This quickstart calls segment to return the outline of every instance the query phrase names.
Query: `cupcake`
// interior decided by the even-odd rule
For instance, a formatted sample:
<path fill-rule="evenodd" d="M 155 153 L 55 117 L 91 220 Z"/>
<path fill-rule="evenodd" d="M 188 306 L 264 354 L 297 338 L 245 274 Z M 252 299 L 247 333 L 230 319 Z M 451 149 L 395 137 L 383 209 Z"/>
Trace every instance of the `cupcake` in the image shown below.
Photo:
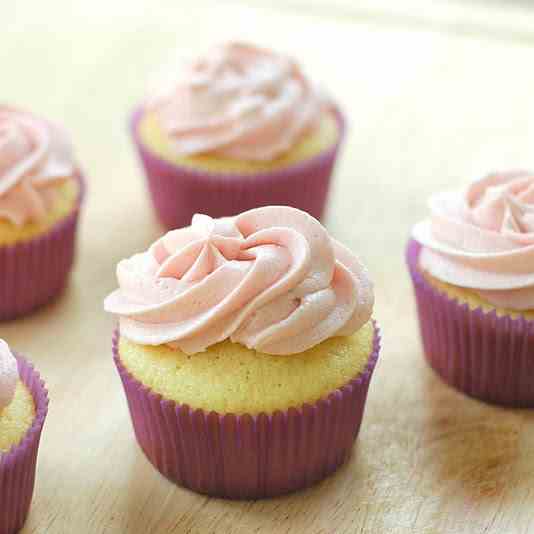
<path fill-rule="evenodd" d="M 414 285 L 424 350 L 429 363 L 445 381 L 466 394 L 488 402 L 518 407 L 534 407 L 534 174 L 522 171 L 491 174 L 474 182 L 464 191 L 437 194 L 430 199 L 431 217 L 415 226 L 407 250 L 407 261 Z"/>
<path fill-rule="evenodd" d="M 12 534 L 22 528 L 28 513 L 33 493 L 38 448 L 42 429 L 47 412 L 48 400 L 47 391 L 39 375 L 27 361 L 18 355 L 14 356 L 5 342 L 0 339 L 0 510 L 0 534 Z"/>
<path fill-rule="evenodd" d="M 335 159 L 344 133 L 344 121 L 339 109 L 314 87 L 304 75 L 296 62 L 285 56 L 249 45 L 231 42 L 215 48 L 210 53 L 193 61 L 171 87 L 151 96 L 133 112 L 131 123 L 131 132 L 146 174 L 154 206 L 161 222 L 169 229 L 188 225 L 194 213 L 205 213 L 213 217 L 231 216 L 259 206 L 286 205 L 304 210 L 319 219 L 323 215 Z"/>
<path fill-rule="evenodd" d="M 278 495 L 306 487 L 335 471 L 348 457 L 360 427 L 369 384 L 379 353 L 379 331 L 372 319 L 373 289 L 366 270 L 350 251 L 330 237 L 318 221 L 303 211 L 288 207 L 262 207 L 231 218 L 213 219 L 205 215 L 194 215 L 191 226 L 167 233 L 145 252 L 118 263 L 117 274 L 120 288 L 105 299 L 105 309 L 119 317 L 119 327 L 113 338 L 113 354 L 124 388 L 137 440 L 149 460 L 166 477 L 197 492 L 228 498 L 258 498 Z"/>
<path fill-rule="evenodd" d="M 59 127 L 29 113 L 5 107 L 0 107 L 0 320 L 12 319 L 29 312 L 50 300 L 60 292 L 65 285 L 73 262 L 76 230 L 83 190 L 82 174 L 74 161 L 68 137 Z"/>

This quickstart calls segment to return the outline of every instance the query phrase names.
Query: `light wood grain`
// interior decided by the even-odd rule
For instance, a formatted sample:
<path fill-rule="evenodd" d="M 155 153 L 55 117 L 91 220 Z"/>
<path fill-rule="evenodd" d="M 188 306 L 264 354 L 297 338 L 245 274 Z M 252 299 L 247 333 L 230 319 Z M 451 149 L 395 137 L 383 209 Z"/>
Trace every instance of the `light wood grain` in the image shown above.
<path fill-rule="evenodd" d="M 423 362 L 403 250 L 411 225 L 425 214 L 425 196 L 436 189 L 455 187 L 494 165 L 534 166 L 534 82 L 531 11 L 505 1 L 486 11 L 481 1 L 469 7 L 469 31 L 454 31 L 463 21 L 457 7 L 441 1 L 428 26 L 407 19 L 365 3 L 373 16 L 341 7 L 356 3 L 316 1 L 310 15 L 299 1 L 275 7 L 258 0 L 249 8 L 244 3 L 116 2 L 60 2 L 5 2 L 0 14 L 0 98 L 63 121 L 73 134 L 80 159 L 91 181 L 80 234 L 78 262 L 68 290 L 58 301 L 30 317 L 0 326 L 0 335 L 33 360 L 46 379 L 52 400 L 41 447 L 35 498 L 25 533 L 334 533 L 525 533 L 534 531 L 534 416 L 531 412 L 499 409 L 468 399 L 444 386 Z M 352 460 L 337 475 L 303 493 L 268 501 L 235 503 L 198 496 L 169 484 L 149 465 L 134 441 L 124 397 L 109 354 L 112 320 L 102 312 L 102 299 L 115 286 L 114 267 L 118 259 L 145 248 L 159 234 L 126 131 L 126 114 L 143 93 L 146 81 L 164 65 L 228 36 L 250 39 L 294 53 L 336 96 L 349 116 L 351 129 L 339 167 L 326 223 L 332 233 L 357 251 L 367 263 L 376 281 L 376 316 L 384 330 L 384 348 L 370 391 L 365 420 Z M 517 10 L 522 9 L 520 34 L 501 21 L 517 20 Z M 409 16 L 422 20 L 415 7 Z"/>

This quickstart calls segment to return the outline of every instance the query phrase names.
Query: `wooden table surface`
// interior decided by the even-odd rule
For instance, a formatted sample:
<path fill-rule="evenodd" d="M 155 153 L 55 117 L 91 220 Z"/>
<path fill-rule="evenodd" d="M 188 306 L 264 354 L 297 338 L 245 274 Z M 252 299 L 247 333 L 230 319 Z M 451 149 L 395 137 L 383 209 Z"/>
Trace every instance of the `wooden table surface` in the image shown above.
<path fill-rule="evenodd" d="M 426 196 L 432 191 L 457 186 L 496 166 L 534 166 L 534 14 L 527 1 L 417 2 L 294 0 L 277 4 L 264 0 L 248 2 L 152 2 L 148 0 L 78 2 L 62 0 L 46 2 L 8 2 L 0 8 L 0 99 L 63 121 L 72 133 L 77 152 L 91 182 L 79 239 L 78 261 L 68 289 L 59 300 L 28 318 L 0 325 L 0 336 L 31 358 L 47 380 L 51 401 L 40 452 L 35 498 L 24 533 L 394 533 L 442 533 L 499 534 L 534 532 L 534 413 L 491 407 L 467 398 L 446 387 L 423 362 L 409 280 L 404 266 L 403 249 L 412 224 L 424 216 Z M 111 360 L 110 342 L 113 320 L 102 312 L 102 298 L 115 287 L 115 262 L 147 247 L 162 231 L 155 221 L 126 129 L 126 116 L 151 81 L 158 79 L 179 59 L 223 39 L 238 37 L 285 50 L 302 59 L 311 74 L 330 89 L 350 117 L 350 133 L 338 167 L 326 223 L 332 234 L 355 250 L 368 265 L 376 283 L 376 316 L 384 332 L 383 352 L 371 386 L 364 423 L 351 460 L 337 474 L 312 489 L 287 497 L 259 502 L 229 502 L 196 495 L 166 482 L 148 463 L 135 442 L 121 386 Z"/>

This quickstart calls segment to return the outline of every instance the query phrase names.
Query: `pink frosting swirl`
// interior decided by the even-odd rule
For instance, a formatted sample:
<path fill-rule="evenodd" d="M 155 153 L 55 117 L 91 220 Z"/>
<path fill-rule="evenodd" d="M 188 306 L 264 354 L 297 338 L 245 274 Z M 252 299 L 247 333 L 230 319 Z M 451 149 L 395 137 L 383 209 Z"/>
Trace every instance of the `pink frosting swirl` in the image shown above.
<path fill-rule="evenodd" d="M 233 218 L 213 219 L 205 215 L 195 215 L 190 227 L 169 232 L 143 253 L 118 263 L 117 273 L 120 289 L 108 296 L 104 304 L 105 310 L 120 316 L 121 335 L 137 343 L 151 345 L 170 344 L 189 354 L 200 352 L 212 345 L 228 338 L 258 351 L 274 354 L 290 354 L 304 351 L 332 336 L 351 335 L 370 319 L 374 302 L 373 289 L 365 268 L 350 251 L 330 237 L 322 225 L 307 213 L 288 207 L 266 207 L 247 211 Z"/>
<path fill-rule="evenodd" d="M 413 231 L 414 238 L 424 245 L 420 258 L 421 267 L 440 280 L 459 286 L 472 289 L 495 306 L 519 310 L 534 309 L 534 174 L 524 171 L 514 171 L 491 174 L 471 184 L 465 192 L 442 193 L 434 196 L 430 199 L 431 218 L 416 225 Z"/>
<path fill-rule="evenodd" d="M 5 407 L 10 404 L 14 396 L 17 382 L 19 377 L 17 362 L 10 350 L 6 342 L 0 339 L 0 414 Z"/>
<path fill-rule="evenodd" d="M 189 66 L 180 81 L 169 91 L 152 99 L 148 104 L 148 108 L 155 111 L 161 124 L 172 140 L 176 153 L 182 155 L 209 153 L 236 159 L 249 160 L 271 160 L 291 149 L 304 134 L 316 126 L 325 105 L 324 100 L 303 74 L 297 64 L 289 58 L 270 51 L 239 43 L 228 43 L 213 49 L 207 56 L 199 58 Z"/>
<path fill-rule="evenodd" d="M 71 147 L 67 137 L 59 128 L 28 113 L 0 107 L 0 219 L 6 219 L 17 225 L 40 220 L 48 213 L 55 200 L 55 189 L 58 183 L 73 176 L 75 172 Z"/>

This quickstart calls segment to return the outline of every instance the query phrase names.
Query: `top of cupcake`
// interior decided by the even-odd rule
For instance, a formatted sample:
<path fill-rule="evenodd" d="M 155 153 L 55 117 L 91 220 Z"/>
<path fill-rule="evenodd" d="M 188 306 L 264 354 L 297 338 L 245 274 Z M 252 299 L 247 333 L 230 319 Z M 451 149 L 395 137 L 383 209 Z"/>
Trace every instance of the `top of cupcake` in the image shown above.
<path fill-rule="evenodd" d="M 189 354 L 203 351 L 209 346 L 228 338 L 258 351 L 273 354 L 290 354 L 305 351 L 330 337 L 353 334 L 370 319 L 374 302 L 373 289 L 365 268 L 351 252 L 331 237 L 320 223 L 305 212 L 290 207 L 275 206 L 254 209 L 231 218 L 213 219 L 204 215 L 195 215 L 191 226 L 170 232 L 154 243 L 149 250 L 120 262 L 116 268 L 120 288 L 105 299 L 105 310 L 120 316 L 121 335 L 137 343 L 151 345 L 170 344 Z"/>
<path fill-rule="evenodd" d="M 295 61 L 285 56 L 247 44 L 230 42 L 214 48 L 206 55 L 195 60 L 187 67 L 180 80 L 169 91 L 152 98 L 146 106 L 155 112 L 160 123 L 171 139 L 176 153 L 182 155 L 202 154 L 207 153 L 241 160 L 272 160 L 290 150 L 303 136 L 317 125 L 326 103 L 317 90 L 304 75 Z"/>
<path fill-rule="evenodd" d="M 0 339 L 0 414 L 4 408 L 10 404 L 14 396 L 18 377 L 19 379 L 17 362 L 10 350 L 6 342 Z"/>
<path fill-rule="evenodd" d="M 0 106 L 0 220 L 5 219 L 17 225 L 38 221 L 48 213 L 55 200 L 55 188 L 57 184 L 74 176 L 75 169 L 72 151 L 67 135 L 57 126 L 26 112 Z"/>
<path fill-rule="evenodd" d="M 459 286 L 473 289 L 489 302 L 496 306 L 519 310 L 534 309 L 534 174 L 524 171 L 515 171 L 491 174 L 474 182 L 464 191 L 437 194 L 430 199 L 431 218 L 414 226 L 413 237 L 424 246 L 420 256 L 421 267 L 440 280 Z"/>

